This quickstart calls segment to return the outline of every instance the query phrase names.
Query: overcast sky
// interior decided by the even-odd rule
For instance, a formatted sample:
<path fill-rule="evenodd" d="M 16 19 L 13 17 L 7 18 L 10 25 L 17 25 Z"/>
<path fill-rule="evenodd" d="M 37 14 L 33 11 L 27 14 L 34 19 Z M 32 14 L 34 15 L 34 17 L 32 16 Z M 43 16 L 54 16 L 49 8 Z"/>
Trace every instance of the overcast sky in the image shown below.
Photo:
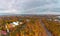
<path fill-rule="evenodd" d="M 0 13 L 7 13 L 20 14 L 60 14 L 60 0 L 0 0 Z"/>

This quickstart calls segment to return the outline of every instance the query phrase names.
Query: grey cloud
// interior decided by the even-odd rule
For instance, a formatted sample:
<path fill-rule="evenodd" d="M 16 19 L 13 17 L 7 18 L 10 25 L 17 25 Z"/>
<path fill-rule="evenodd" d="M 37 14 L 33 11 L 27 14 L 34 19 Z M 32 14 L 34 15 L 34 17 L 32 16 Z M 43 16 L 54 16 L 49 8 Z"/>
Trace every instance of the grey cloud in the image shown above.
<path fill-rule="evenodd" d="M 60 12 L 59 10 L 60 10 L 60 9 L 58 9 L 60 5 L 59 5 L 60 3 L 58 3 L 59 2 L 59 0 L 0 0 L 0 10 L 4 11 L 4 10 L 12 10 L 12 9 L 16 9 L 18 11 L 21 11 L 17 13 L 21 13 L 22 12 L 22 13 L 32 13 L 33 12 L 33 13 L 36 12 L 37 13 L 37 12 L 40 13 L 40 12 L 45 12 L 45 11 L 54 11 L 54 12 L 57 12 L 57 11 Z M 29 11 L 24 11 L 24 10 L 29 10 Z M 32 9 L 32 10 L 29 10 L 29 9 Z M 37 9 L 36 7 L 38 7 Z M 56 7 L 55 9 L 54 7 Z M 35 8 L 34 10 L 33 8 Z M 22 12 L 23 10 L 24 12 Z M 49 6 L 48 5 L 49 5 Z M 58 8 L 57 8 L 58 7 Z M 15 12 L 16 13 L 16 12 Z"/>
<path fill-rule="evenodd" d="M 22 7 L 26 10 L 27 9 L 29 9 L 41 6 L 52 4 L 56 3 L 56 1 L 48 0 L 50 1 L 46 0 L 48 1 L 40 0 L 36 1 L 38 0 L 33 0 L 35 1 L 27 2 L 23 2 L 23 3 Z"/>
<path fill-rule="evenodd" d="M 22 8 L 22 10 L 27 9 L 29 9 L 37 7 L 42 6 L 56 2 L 55 0 L 0 0 L 0 8 L 3 9 L 9 9 L 9 4 L 10 5 L 12 5 L 12 7 L 10 7 L 10 9 L 14 8 L 15 9 L 21 10 Z"/>

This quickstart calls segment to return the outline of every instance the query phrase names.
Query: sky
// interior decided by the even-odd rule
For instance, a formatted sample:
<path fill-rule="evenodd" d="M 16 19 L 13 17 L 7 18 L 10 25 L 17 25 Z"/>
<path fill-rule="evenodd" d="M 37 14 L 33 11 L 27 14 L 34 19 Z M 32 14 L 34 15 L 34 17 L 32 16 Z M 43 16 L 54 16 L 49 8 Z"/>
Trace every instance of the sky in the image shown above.
<path fill-rule="evenodd" d="M 60 14 L 60 0 L 0 0 L 0 13 L 5 13 L 18 14 Z"/>

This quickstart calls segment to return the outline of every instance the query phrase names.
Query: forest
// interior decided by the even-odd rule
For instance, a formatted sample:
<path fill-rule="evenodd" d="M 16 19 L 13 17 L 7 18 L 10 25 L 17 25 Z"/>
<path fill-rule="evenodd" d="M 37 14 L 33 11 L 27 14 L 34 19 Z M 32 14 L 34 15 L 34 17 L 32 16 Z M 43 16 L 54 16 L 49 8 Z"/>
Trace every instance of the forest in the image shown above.
<path fill-rule="evenodd" d="M 52 16 L 54 15 L 50 16 L 0 16 L 0 36 L 60 36 L 60 18 L 59 18 L 56 16 Z"/>

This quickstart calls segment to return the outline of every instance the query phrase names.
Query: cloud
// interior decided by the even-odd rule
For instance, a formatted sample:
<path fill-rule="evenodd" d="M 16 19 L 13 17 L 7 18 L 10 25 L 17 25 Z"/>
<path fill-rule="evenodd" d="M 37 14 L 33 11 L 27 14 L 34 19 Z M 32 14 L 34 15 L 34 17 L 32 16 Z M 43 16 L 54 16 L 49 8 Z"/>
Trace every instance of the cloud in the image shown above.
<path fill-rule="evenodd" d="M 49 12 L 53 13 L 54 12 L 60 12 L 60 1 L 59 3 L 60 0 L 0 0 L 0 13 L 16 13 L 14 14 L 18 13 L 23 14 L 24 13 L 28 13 L 29 15 L 29 13 L 33 14 L 34 12 L 34 14 L 39 13 L 45 12 L 43 13 Z"/>
<path fill-rule="evenodd" d="M 52 5 L 56 4 L 56 1 L 49 0 L 43 1 L 45 0 L 35 0 L 31 1 L 31 0 L 28 2 L 27 1 L 22 3 L 23 5 L 21 6 L 25 9 L 23 10 L 34 8 L 47 5 L 54 4 Z"/>
<path fill-rule="evenodd" d="M 56 14 L 58 13 L 59 15 L 60 9 L 60 5 L 59 0 L 48 0 L 46 1 L 42 0 L 40 1 L 34 1 L 26 4 L 25 8 L 24 9 L 26 10 L 23 10 L 23 13 L 34 14 L 38 14 L 36 13 L 42 14 L 42 11 L 44 13 L 51 12 L 52 15 L 52 13 Z M 54 13 L 54 12 L 55 12 L 56 13 Z"/>

